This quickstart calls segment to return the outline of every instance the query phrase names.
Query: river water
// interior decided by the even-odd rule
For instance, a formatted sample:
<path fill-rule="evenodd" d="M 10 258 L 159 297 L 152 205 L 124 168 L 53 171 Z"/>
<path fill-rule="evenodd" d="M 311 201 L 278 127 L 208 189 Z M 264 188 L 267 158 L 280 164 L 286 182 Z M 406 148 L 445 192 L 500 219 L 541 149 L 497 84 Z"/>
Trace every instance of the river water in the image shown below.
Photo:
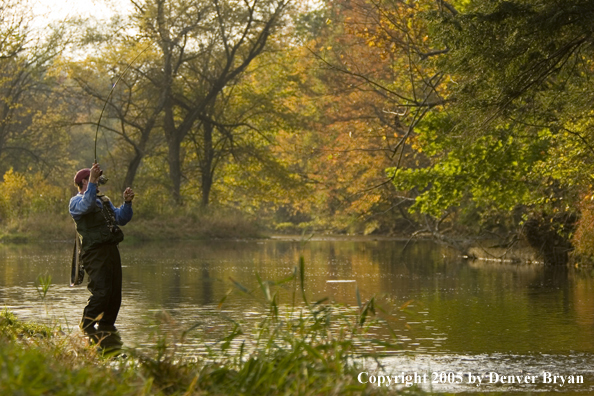
<path fill-rule="evenodd" d="M 375 296 L 401 308 L 388 321 L 402 348 L 381 360 L 383 368 L 370 363 L 361 377 L 362 381 L 377 380 L 380 375 L 390 375 L 392 382 L 408 375 L 424 389 L 447 392 L 509 392 L 523 394 L 538 392 L 594 393 L 594 271 L 593 267 L 551 268 L 539 264 L 519 265 L 463 260 L 451 251 L 428 242 L 411 243 L 385 239 L 319 238 L 303 243 L 297 240 L 225 241 L 125 244 L 120 247 L 124 272 L 123 303 L 117 325 L 125 343 L 140 348 L 151 345 L 150 335 L 164 318 L 182 330 L 198 323 L 197 332 L 217 334 L 217 327 L 225 327 L 217 317 L 221 313 L 248 322 L 260 318 L 264 309 L 256 300 L 240 294 L 231 294 L 220 308 L 219 303 L 237 282 L 249 289 L 257 289 L 256 272 L 262 279 L 279 280 L 293 273 L 301 255 L 305 258 L 307 295 L 313 300 L 324 297 L 347 306 L 357 306 L 357 288 L 363 301 Z M 0 245 L 0 303 L 23 319 L 59 323 L 74 333 L 89 294 L 85 287 L 68 287 L 72 243 L 57 242 L 37 245 Z M 39 276 L 51 275 L 51 286 L 43 300 L 36 285 Z M 186 345 L 190 353 L 201 353 L 203 343 L 190 341 Z M 291 292 L 280 295 L 280 302 L 290 304 Z M 372 329 L 381 338 L 388 333 L 384 328 Z"/>

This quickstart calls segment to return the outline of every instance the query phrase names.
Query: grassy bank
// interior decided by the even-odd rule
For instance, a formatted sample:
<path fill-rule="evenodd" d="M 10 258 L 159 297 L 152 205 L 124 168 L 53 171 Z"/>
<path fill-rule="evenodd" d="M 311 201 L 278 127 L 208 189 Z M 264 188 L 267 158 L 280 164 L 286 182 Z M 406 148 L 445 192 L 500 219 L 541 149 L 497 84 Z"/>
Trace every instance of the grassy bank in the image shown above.
<path fill-rule="evenodd" d="M 189 213 L 153 215 L 147 216 L 140 213 L 135 213 L 133 220 L 123 228 L 127 240 L 173 240 L 196 239 L 237 239 L 262 237 L 264 233 L 255 220 L 236 214 L 218 212 L 203 215 Z M 32 242 L 42 240 L 70 240 L 75 236 L 74 222 L 68 213 L 59 214 L 49 213 L 45 214 L 35 213 L 18 219 L 6 220 L 0 223 L 0 242 Z"/>
<path fill-rule="evenodd" d="M 7 395 L 145 395 L 339 395 L 371 395 L 390 394 L 389 390 L 366 384 L 359 384 L 356 379 L 358 371 L 348 360 L 350 354 L 344 342 L 298 338 L 282 347 L 269 340 L 259 349 L 233 358 L 225 353 L 213 359 L 186 361 L 175 356 L 175 348 L 164 339 L 158 350 L 153 353 L 139 353 L 129 350 L 130 356 L 116 360 L 102 356 L 78 334 L 63 334 L 52 328 L 46 328 L 39 332 L 26 329 L 43 327 L 19 322 L 9 311 L 0 314 L 0 366 L 0 393 Z M 289 341 L 279 335 L 279 341 Z"/>

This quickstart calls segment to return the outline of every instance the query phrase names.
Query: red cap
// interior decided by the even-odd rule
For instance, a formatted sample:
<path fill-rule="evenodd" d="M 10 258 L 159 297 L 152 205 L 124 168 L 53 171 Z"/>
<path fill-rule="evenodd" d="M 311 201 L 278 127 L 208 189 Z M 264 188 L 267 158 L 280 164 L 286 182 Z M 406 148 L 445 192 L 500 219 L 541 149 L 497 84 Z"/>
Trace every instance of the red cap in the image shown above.
<path fill-rule="evenodd" d="M 74 183 L 77 184 L 83 183 L 82 182 L 83 180 L 89 178 L 90 176 L 90 169 L 88 168 L 84 168 L 86 169 L 82 169 L 77 172 L 74 178 Z"/>

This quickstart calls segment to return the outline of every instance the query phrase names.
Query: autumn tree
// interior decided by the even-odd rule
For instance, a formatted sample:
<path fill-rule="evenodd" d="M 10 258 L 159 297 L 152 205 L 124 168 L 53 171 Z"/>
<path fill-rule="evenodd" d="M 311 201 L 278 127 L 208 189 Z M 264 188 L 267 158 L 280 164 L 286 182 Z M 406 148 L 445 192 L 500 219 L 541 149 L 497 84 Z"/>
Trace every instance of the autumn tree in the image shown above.
<path fill-rule="evenodd" d="M 428 2 L 390 2 L 388 7 L 387 2 L 359 1 L 327 2 L 326 7 L 304 16 L 302 30 L 312 33 L 304 44 L 304 53 L 297 55 L 302 61 L 305 80 L 300 82 L 304 96 L 315 103 L 318 112 L 311 113 L 300 144 L 304 153 L 303 170 L 309 183 L 316 186 L 311 208 L 317 211 L 320 219 L 330 220 L 334 229 L 356 232 L 388 231 L 403 232 L 410 225 L 418 227 L 405 209 L 413 203 L 415 197 L 395 191 L 385 170 L 392 167 L 423 166 L 426 157 L 413 149 L 417 138 L 417 128 L 428 113 L 442 108 L 445 100 L 442 89 L 444 78 L 427 59 L 438 54 L 426 39 L 427 25 L 425 21 L 410 19 L 411 13 L 426 6 Z"/>

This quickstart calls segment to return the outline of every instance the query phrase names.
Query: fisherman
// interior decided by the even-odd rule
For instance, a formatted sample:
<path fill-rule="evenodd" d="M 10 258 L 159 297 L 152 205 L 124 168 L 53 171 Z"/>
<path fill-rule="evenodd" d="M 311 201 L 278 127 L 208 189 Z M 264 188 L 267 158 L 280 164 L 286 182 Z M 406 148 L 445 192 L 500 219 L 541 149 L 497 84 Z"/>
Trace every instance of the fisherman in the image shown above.
<path fill-rule="evenodd" d="M 89 277 L 88 290 L 92 293 L 84 310 L 80 328 L 89 335 L 98 332 L 116 333 L 115 323 L 121 304 L 122 280 L 122 273 L 121 262 L 118 245 L 125 237 L 119 227 L 128 223 L 133 218 L 132 201 L 134 197 L 134 191 L 129 187 L 123 192 L 124 204 L 117 209 L 106 196 L 99 194 L 98 186 L 102 172 L 98 163 L 94 163 L 92 167 L 79 170 L 74 177 L 74 182 L 80 192 L 70 200 L 69 211 L 76 224 L 77 236 L 80 240 L 81 251 L 80 256 L 81 263 Z"/>

